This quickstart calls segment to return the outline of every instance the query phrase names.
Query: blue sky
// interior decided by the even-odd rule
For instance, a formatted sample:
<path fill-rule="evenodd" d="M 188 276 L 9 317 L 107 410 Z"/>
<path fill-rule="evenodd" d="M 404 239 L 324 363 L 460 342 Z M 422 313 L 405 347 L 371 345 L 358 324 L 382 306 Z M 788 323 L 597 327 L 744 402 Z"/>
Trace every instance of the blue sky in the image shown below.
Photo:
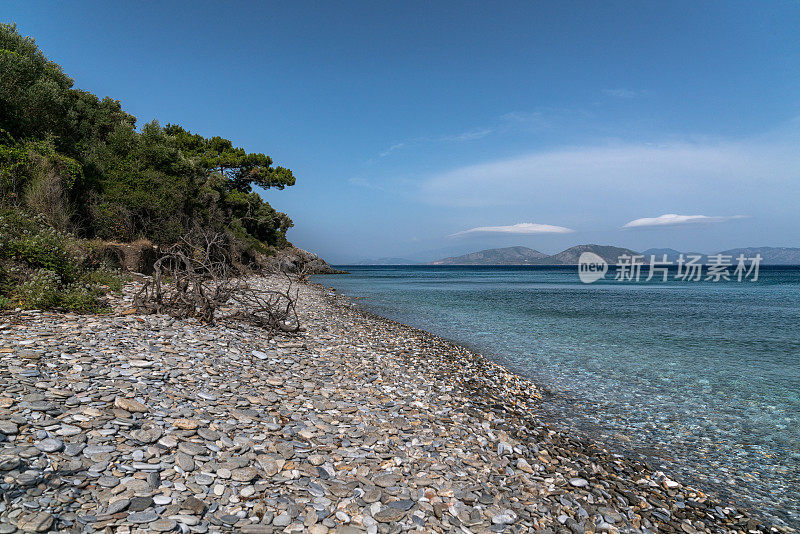
<path fill-rule="evenodd" d="M 143 123 L 152 119 L 179 124 L 204 135 L 224 135 L 250 151 L 265 152 L 297 174 L 296 187 L 264 193 L 265 198 L 296 221 L 289 240 L 336 263 L 389 256 L 421 259 L 497 246 L 524 245 L 551 253 L 579 243 L 613 244 L 638 249 L 663 247 L 710 252 L 740 246 L 800 246 L 800 5 L 796 2 L 288 2 L 281 4 L 230 2 L 73 3 L 24 1 L 0 3 L 1 20 L 14 22 L 75 79 L 77 87 L 116 98 Z"/>

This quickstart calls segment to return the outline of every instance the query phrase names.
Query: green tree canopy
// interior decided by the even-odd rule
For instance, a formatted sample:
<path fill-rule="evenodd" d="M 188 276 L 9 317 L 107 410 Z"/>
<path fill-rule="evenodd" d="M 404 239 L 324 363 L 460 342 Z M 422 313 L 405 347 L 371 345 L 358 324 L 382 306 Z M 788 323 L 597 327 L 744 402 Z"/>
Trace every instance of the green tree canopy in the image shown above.
<path fill-rule="evenodd" d="M 270 157 L 260 153 L 247 153 L 244 149 L 234 147 L 231 141 L 217 136 L 207 139 L 197 134 L 193 134 L 180 126 L 168 124 L 165 128 L 165 133 L 174 137 L 178 147 L 188 156 L 193 158 L 206 172 L 217 172 L 229 178 L 229 189 L 249 193 L 253 184 L 260 187 L 281 189 L 295 184 L 295 178 L 290 170 L 282 167 L 272 167 L 273 162 Z"/>
<path fill-rule="evenodd" d="M 119 102 L 108 97 L 101 99 L 89 92 L 73 88 L 73 81 L 58 65 L 48 60 L 32 39 L 19 35 L 15 25 L 1 24 L 0 33 L 0 208 L 12 208 L 43 216 L 51 225 L 88 237 L 126 241 L 144 238 L 160 243 L 174 242 L 191 228 L 199 227 L 227 233 L 241 252 L 287 245 L 286 232 L 292 225 L 291 219 L 265 202 L 253 188 L 283 188 L 296 182 L 291 170 L 274 164 L 269 155 L 248 152 L 219 136 L 207 138 L 172 124 L 162 127 L 154 120 L 137 130 L 135 117 L 125 112 Z"/>

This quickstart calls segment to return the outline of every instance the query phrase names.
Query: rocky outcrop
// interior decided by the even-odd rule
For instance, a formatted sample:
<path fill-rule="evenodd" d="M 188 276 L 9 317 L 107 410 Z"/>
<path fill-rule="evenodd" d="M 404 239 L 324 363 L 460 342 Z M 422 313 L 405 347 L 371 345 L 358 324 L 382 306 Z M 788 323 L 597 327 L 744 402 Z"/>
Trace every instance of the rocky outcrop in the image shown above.
<path fill-rule="evenodd" d="M 153 264 L 163 254 L 163 250 L 146 240 L 140 240 L 132 243 L 102 242 L 97 250 L 98 258 L 113 267 L 124 271 L 151 275 L 153 271 Z M 332 268 L 328 263 L 315 254 L 295 247 L 277 250 L 273 256 L 262 256 L 257 258 L 257 262 L 268 271 L 283 271 L 295 274 L 311 275 L 316 274 L 342 274 L 347 272 Z"/>
<path fill-rule="evenodd" d="M 277 251 L 275 255 L 268 257 L 263 260 L 264 265 L 268 270 L 289 272 L 289 273 L 310 275 L 315 274 L 345 274 L 346 271 L 337 270 L 332 267 L 325 261 L 315 254 L 295 247 L 289 248 Z"/>

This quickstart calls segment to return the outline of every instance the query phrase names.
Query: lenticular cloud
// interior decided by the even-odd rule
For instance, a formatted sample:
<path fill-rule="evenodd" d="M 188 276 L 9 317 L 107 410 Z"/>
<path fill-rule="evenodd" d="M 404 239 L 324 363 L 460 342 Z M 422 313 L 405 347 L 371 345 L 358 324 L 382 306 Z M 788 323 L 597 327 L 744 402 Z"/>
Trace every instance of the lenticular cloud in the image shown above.
<path fill-rule="evenodd" d="M 502 226 L 492 226 L 478 227 L 452 234 L 450 237 L 457 237 L 475 234 L 507 234 L 522 235 L 545 234 L 560 234 L 573 232 L 573 230 L 565 227 L 544 224 L 530 223 L 519 223 L 514 225 Z"/>
<path fill-rule="evenodd" d="M 666 214 L 652 218 L 640 218 L 628 222 L 621 228 L 638 228 L 668 226 L 697 224 L 701 224 L 723 222 L 735 219 L 745 218 L 741 215 L 729 216 L 682 215 L 674 214 Z"/>

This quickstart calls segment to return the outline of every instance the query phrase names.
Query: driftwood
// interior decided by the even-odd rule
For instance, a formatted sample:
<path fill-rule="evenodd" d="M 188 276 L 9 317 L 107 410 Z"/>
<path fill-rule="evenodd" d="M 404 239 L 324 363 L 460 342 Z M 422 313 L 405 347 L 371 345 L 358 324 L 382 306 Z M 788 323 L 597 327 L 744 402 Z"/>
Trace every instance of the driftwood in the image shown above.
<path fill-rule="evenodd" d="M 186 238 L 154 263 L 152 276 L 135 295 L 133 304 L 139 312 L 165 314 L 178 318 L 193 317 L 210 324 L 221 319 L 234 319 L 275 331 L 295 333 L 301 329 L 296 309 L 298 293 L 292 289 L 293 279 L 288 273 L 283 273 L 286 278 L 285 290 L 256 288 L 245 279 L 236 277 L 232 265 L 227 256 L 223 235 L 197 233 Z"/>

